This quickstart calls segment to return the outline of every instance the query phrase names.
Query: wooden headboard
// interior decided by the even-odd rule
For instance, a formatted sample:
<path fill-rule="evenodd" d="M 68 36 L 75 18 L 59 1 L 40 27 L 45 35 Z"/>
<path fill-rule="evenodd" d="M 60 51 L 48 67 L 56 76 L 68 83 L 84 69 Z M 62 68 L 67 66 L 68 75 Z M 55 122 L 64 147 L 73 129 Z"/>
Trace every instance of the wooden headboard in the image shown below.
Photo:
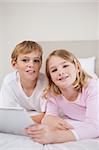
<path fill-rule="evenodd" d="M 60 49 L 61 48 L 66 49 L 72 52 L 76 57 L 81 58 L 85 58 L 95 56 L 96 58 L 96 66 L 95 71 L 99 77 L 99 67 L 98 69 L 99 63 L 99 47 L 98 45 L 99 41 L 41 41 L 40 40 L 39 45 L 40 43 L 43 49 L 43 59 L 46 60 L 46 58 L 50 52 L 56 49 Z M 44 61 L 43 63 L 45 63 Z"/>

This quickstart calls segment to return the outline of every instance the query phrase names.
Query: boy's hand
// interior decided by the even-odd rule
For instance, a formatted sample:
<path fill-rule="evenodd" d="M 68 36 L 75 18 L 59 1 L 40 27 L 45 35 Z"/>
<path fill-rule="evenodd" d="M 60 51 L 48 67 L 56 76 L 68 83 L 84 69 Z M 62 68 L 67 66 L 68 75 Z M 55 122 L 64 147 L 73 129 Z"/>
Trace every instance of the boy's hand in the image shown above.
<path fill-rule="evenodd" d="M 45 114 L 43 111 L 42 113 L 41 113 L 37 115 L 33 115 L 31 116 L 32 120 L 36 122 L 37 123 L 41 123 L 41 121 L 43 118 Z"/>

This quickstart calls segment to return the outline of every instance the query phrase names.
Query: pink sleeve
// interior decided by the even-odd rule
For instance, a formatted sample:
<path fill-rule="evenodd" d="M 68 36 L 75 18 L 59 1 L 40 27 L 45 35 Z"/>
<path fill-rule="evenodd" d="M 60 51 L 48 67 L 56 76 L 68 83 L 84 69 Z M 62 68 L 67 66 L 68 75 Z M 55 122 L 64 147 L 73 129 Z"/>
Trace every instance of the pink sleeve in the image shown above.
<path fill-rule="evenodd" d="M 84 121 L 80 121 L 76 119 L 76 123 L 75 125 L 75 120 L 72 120 L 71 125 L 73 125 L 74 129 L 70 130 L 76 135 L 77 139 L 78 139 L 95 138 L 99 136 L 99 83 L 95 81 L 88 85 L 88 86 L 85 90 L 84 88 L 84 92 L 82 92 L 83 99 L 81 99 L 81 104 L 85 103 L 86 107 L 85 113 L 85 117 Z M 45 113 L 54 115 L 58 116 L 58 113 L 59 107 L 57 103 L 56 97 L 52 97 L 50 95 L 48 100 L 47 107 L 47 112 Z M 83 107 L 83 105 L 80 106 Z M 82 116 L 81 117 L 82 119 Z"/>
<path fill-rule="evenodd" d="M 50 94 L 48 98 L 47 105 L 46 114 L 49 115 L 47 114 L 58 116 L 58 107 L 57 102 L 54 96 L 53 98 Z"/>
<path fill-rule="evenodd" d="M 86 105 L 86 114 L 85 118 L 86 117 L 84 122 L 81 122 L 79 126 L 76 126 L 74 130 L 77 134 L 80 140 L 81 139 L 90 138 L 94 138 L 98 136 L 99 136 L 99 85 L 96 81 L 95 83 L 97 83 L 90 86 L 88 86 L 88 87 L 85 94 L 87 94 Z"/>

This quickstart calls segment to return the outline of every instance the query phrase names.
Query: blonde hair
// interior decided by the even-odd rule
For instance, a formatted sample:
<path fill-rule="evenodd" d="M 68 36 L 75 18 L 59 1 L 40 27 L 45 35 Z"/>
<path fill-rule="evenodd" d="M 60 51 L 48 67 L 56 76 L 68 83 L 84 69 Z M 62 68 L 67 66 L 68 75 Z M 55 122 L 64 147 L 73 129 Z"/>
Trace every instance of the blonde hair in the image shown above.
<path fill-rule="evenodd" d="M 55 50 L 51 53 L 50 54 L 47 59 L 46 62 L 46 68 L 45 72 L 46 70 L 46 74 L 48 81 L 48 85 L 46 89 L 45 90 L 45 96 L 46 98 L 47 94 L 49 91 L 55 95 L 60 95 L 61 93 L 60 89 L 55 85 L 51 78 L 49 70 L 49 61 L 52 56 L 57 56 L 64 59 L 65 60 L 66 60 L 74 64 L 77 69 L 78 67 L 79 71 L 77 74 L 77 76 L 75 82 L 74 81 L 73 86 L 75 89 L 76 90 L 79 92 L 83 91 L 82 90 L 82 87 L 86 85 L 87 83 L 87 81 L 89 77 L 91 78 L 91 76 L 89 76 L 86 72 L 84 72 L 79 61 L 78 60 L 72 53 L 68 51 L 63 49 L 58 49 L 60 50 Z"/>
<path fill-rule="evenodd" d="M 40 58 L 42 62 L 42 56 L 43 52 L 42 51 L 42 47 L 37 43 L 33 41 L 24 41 L 22 42 L 18 44 L 17 44 L 11 55 L 11 59 L 13 59 L 10 61 L 15 61 L 16 62 L 19 55 L 20 54 L 27 54 L 32 52 L 35 51 L 39 50 L 41 54 L 41 57 Z"/>

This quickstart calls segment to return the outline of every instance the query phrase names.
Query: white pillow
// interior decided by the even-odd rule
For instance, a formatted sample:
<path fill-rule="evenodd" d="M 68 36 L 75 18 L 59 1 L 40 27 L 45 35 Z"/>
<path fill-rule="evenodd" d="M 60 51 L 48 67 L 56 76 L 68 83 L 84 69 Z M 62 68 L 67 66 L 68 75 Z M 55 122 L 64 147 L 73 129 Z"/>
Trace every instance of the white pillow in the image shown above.
<path fill-rule="evenodd" d="M 96 57 L 94 56 L 92 57 L 84 58 L 80 58 L 78 59 L 80 62 L 82 66 L 82 67 L 87 73 L 96 78 L 97 76 L 95 73 L 95 63 Z"/>

